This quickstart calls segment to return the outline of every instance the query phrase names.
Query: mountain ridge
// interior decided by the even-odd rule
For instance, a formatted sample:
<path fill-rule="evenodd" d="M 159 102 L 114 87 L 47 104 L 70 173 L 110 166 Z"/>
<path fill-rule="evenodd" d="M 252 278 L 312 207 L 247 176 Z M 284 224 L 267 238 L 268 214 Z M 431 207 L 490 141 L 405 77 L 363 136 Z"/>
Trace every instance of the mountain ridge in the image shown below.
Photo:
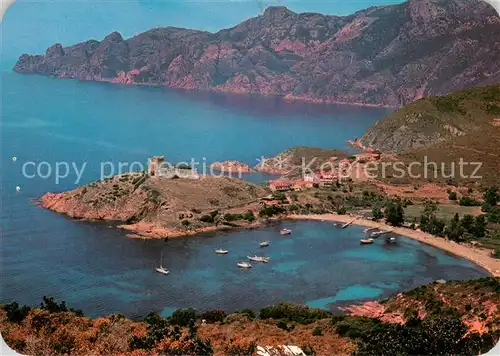
<path fill-rule="evenodd" d="M 296 13 L 282 6 L 267 8 L 262 15 L 247 20 L 231 28 L 221 30 L 215 33 L 171 27 L 155 28 L 125 40 L 118 32 L 111 33 L 101 41 L 91 40 L 65 47 L 58 43 L 49 47 L 44 55 L 22 55 L 14 67 L 15 72 L 50 75 L 55 77 L 129 84 L 155 85 L 192 90 L 249 93 L 283 96 L 287 99 L 383 106 L 401 106 L 424 96 L 446 94 L 452 91 L 500 81 L 500 65 L 492 59 L 500 57 L 500 17 L 490 5 L 478 0 L 411 0 L 401 4 L 368 8 L 347 16 L 335 16 L 312 13 Z"/>

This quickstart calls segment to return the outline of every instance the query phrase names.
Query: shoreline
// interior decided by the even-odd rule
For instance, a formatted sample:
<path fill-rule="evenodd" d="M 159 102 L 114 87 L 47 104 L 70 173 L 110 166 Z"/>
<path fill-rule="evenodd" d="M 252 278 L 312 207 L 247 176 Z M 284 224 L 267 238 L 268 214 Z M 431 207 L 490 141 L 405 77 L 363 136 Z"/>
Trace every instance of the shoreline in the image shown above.
<path fill-rule="evenodd" d="M 48 75 L 31 72 L 22 72 L 16 71 L 13 67 L 10 71 L 18 74 L 44 76 L 53 78 L 59 80 L 75 80 L 84 82 L 103 83 L 114 85 L 136 87 L 141 87 L 164 88 L 175 91 L 191 93 L 215 93 L 239 95 L 257 95 L 266 98 L 278 98 L 287 103 L 300 102 L 312 104 L 329 105 L 341 105 L 357 107 L 372 108 L 391 109 L 395 110 L 403 106 L 401 105 L 377 104 L 361 102 L 353 102 L 336 100 L 326 97 L 322 98 L 318 98 L 303 96 L 294 96 L 289 93 L 274 93 L 256 92 L 245 90 L 241 91 L 215 87 L 203 88 L 193 88 L 153 83 L 136 83 L 120 82 L 117 77 L 110 79 L 89 79 L 77 77 Z"/>
<path fill-rule="evenodd" d="M 465 246 L 443 238 L 434 236 L 419 230 L 415 230 L 402 227 L 394 227 L 384 223 L 372 221 L 361 218 L 355 218 L 349 215 L 327 214 L 320 214 L 318 215 L 289 215 L 286 219 L 295 220 L 315 220 L 346 223 L 351 222 L 355 225 L 371 228 L 381 228 L 409 238 L 434 247 L 450 253 L 454 255 L 465 259 L 473 263 L 486 270 L 492 277 L 500 277 L 500 259 L 496 259 L 491 256 L 491 250 L 480 248 Z"/>

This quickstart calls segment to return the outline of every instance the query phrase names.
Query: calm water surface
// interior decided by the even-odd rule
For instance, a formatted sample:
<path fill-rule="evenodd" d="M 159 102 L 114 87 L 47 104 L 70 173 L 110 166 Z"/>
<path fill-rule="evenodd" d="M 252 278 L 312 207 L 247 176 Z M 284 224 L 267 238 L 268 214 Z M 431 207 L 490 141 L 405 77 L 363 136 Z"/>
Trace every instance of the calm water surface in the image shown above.
<path fill-rule="evenodd" d="M 345 301 L 378 298 L 437 279 L 466 279 L 485 275 L 484 271 L 469 263 L 405 238 L 399 238 L 397 246 L 385 246 L 382 239 L 372 246 L 359 246 L 361 228 L 355 227 L 339 231 L 329 223 L 313 222 L 284 223 L 295 231 L 290 238 L 278 235 L 279 226 L 255 230 L 221 233 L 167 241 L 146 241 L 127 239 L 124 233 L 105 224 L 75 221 L 37 207 L 32 201 L 48 191 L 61 191 L 74 188 L 76 177 L 74 171 L 56 185 L 54 177 L 28 179 L 22 175 L 23 161 L 45 161 L 54 169 L 56 162 L 73 162 L 78 166 L 87 163 L 80 185 L 98 179 L 102 162 L 144 162 L 153 154 L 164 154 L 168 160 L 175 162 L 192 158 L 209 162 L 226 159 L 236 159 L 255 165 L 257 157 L 274 155 L 284 149 L 300 145 L 346 149 L 345 140 L 358 136 L 375 121 L 389 112 L 383 109 L 289 103 L 277 99 L 238 95 L 185 93 L 157 88 L 131 87 L 63 80 L 6 72 L 2 74 L 1 179 L 2 288 L 0 302 L 13 300 L 32 305 L 38 303 L 43 295 L 55 296 L 93 316 L 118 312 L 135 317 L 142 316 L 153 310 L 168 314 L 175 308 L 191 306 L 201 309 L 222 308 L 230 311 L 246 307 L 257 308 L 282 300 L 301 302 L 318 307 L 331 308 Z M 247 254 L 259 254 L 258 240 L 271 240 L 271 246 L 264 251 L 273 260 L 268 264 L 257 265 L 250 270 L 238 270 L 235 262 L 245 259 Z M 172 272 L 169 276 L 158 275 L 152 272 L 163 251 L 164 263 Z M 228 256 L 217 256 L 213 250 L 219 247 L 229 248 Z M 267 177 L 256 175 L 253 180 L 263 180 Z"/>

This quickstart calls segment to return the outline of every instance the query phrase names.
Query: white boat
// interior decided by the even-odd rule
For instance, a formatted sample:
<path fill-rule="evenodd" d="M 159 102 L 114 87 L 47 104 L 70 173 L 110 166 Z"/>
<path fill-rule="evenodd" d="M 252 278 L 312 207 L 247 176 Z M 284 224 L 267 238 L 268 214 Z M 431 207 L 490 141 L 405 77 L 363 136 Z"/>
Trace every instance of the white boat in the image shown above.
<path fill-rule="evenodd" d="M 269 241 L 263 241 L 265 242 L 260 242 L 259 245 L 261 247 L 265 247 L 269 246 Z"/>
<path fill-rule="evenodd" d="M 217 249 L 214 251 L 218 254 L 228 254 L 228 250 L 218 249 Z"/>
<path fill-rule="evenodd" d="M 270 259 L 269 257 L 250 256 L 247 256 L 248 259 L 255 262 L 261 262 L 268 263 Z"/>
<path fill-rule="evenodd" d="M 243 268 L 250 268 L 253 266 L 249 263 L 245 262 L 241 262 L 237 263 L 238 267 Z"/>
<path fill-rule="evenodd" d="M 154 269 L 159 273 L 166 275 L 170 274 L 169 273 L 169 270 L 166 270 L 162 265 L 162 255 L 161 253 L 160 266 Z"/>
<path fill-rule="evenodd" d="M 368 239 L 360 239 L 360 244 L 373 244 L 374 240 L 375 239 L 370 238 Z"/>
<path fill-rule="evenodd" d="M 281 229 L 280 232 L 281 235 L 290 235 L 292 231 L 289 229 L 283 228 L 285 229 Z"/>
<path fill-rule="evenodd" d="M 376 231 L 371 233 L 370 236 L 374 238 L 375 238 L 381 235 L 389 233 L 389 231 L 381 230 L 380 231 Z"/>

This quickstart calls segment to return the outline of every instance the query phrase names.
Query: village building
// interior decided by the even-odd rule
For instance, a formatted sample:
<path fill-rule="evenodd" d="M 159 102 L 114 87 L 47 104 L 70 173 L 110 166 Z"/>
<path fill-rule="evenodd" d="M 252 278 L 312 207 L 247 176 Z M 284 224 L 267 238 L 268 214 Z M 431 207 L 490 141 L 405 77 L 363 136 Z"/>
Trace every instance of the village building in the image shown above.
<path fill-rule="evenodd" d="M 294 191 L 302 191 L 308 189 L 313 188 L 315 183 L 314 183 L 310 181 L 296 181 L 295 183 L 294 181 L 293 187 L 292 187 Z"/>
<path fill-rule="evenodd" d="M 338 178 L 337 175 L 332 172 L 328 172 L 330 173 L 317 173 L 316 176 L 319 182 L 319 186 L 322 187 L 329 187 L 333 186 L 333 185 L 337 179 Z"/>
<path fill-rule="evenodd" d="M 315 183 L 319 183 L 319 180 L 318 180 L 316 175 L 314 174 L 304 174 L 303 177 L 303 181 L 308 182 Z"/>
<path fill-rule="evenodd" d="M 272 192 L 283 192 L 291 190 L 292 188 L 291 184 L 287 182 L 279 181 L 274 181 L 269 184 L 269 188 L 270 188 Z"/>

